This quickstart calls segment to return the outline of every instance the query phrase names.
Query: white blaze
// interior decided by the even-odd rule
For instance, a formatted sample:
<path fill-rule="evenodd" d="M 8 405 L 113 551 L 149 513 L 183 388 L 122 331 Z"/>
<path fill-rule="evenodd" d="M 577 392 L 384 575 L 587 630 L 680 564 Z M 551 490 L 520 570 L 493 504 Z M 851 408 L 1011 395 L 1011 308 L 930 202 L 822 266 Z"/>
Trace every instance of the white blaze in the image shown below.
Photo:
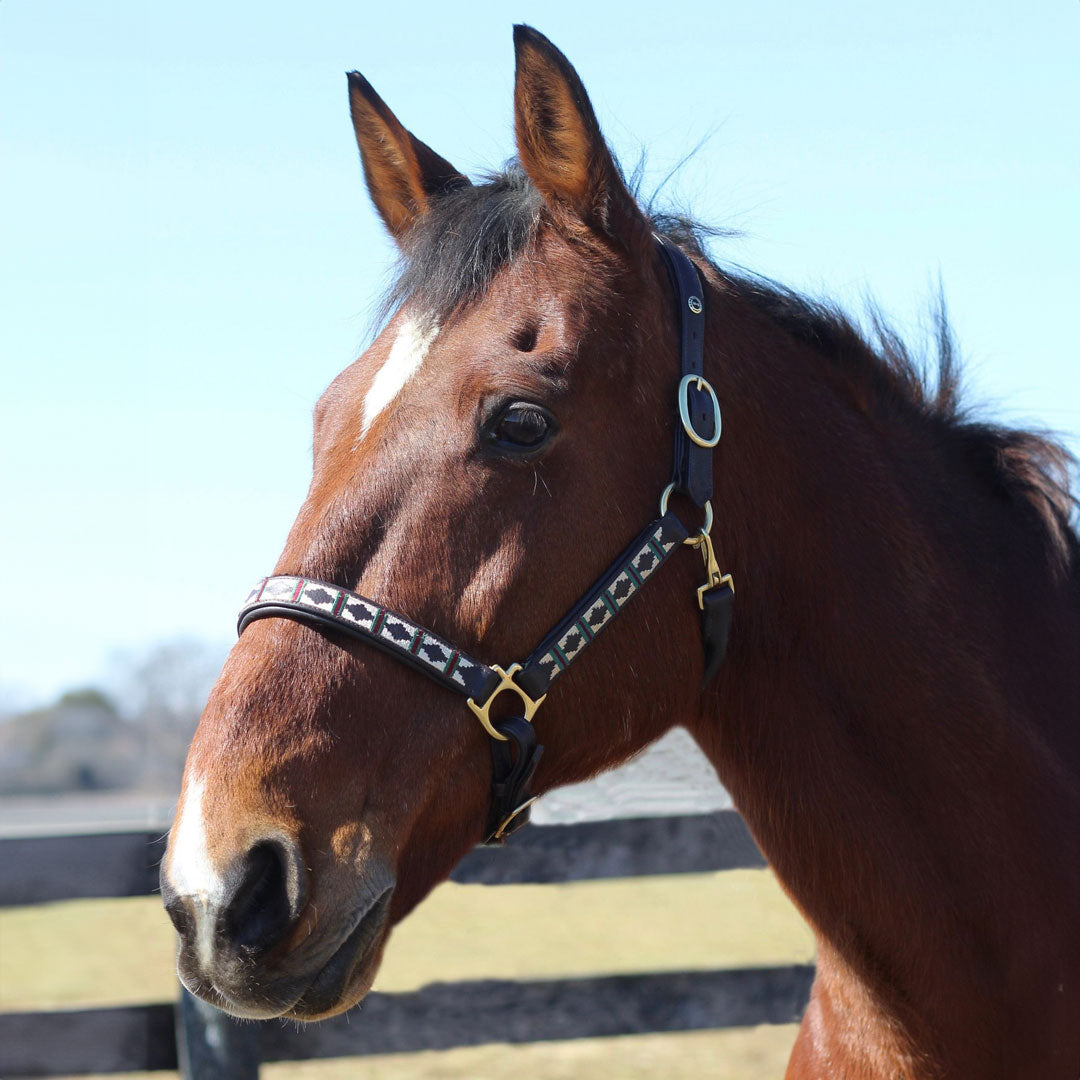
<path fill-rule="evenodd" d="M 193 776 L 187 785 L 183 802 L 179 812 L 179 821 L 169 845 L 168 879 L 178 894 L 195 897 L 207 903 L 219 903 L 224 899 L 225 891 L 224 881 L 213 866 L 208 851 L 206 825 L 202 806 L 205 789 L 204 779 Z"/>
<path fill-rule="evenodd" d="M 393 401 L 408 380 L 419 368 L 439 329 L 435 324 L 425 333 L 412 319 L 406 319 L 399 330 L 386 361 L 376 374 L 365 396 L 363 410 L 363 424 L 361 436 L 365 434 L 373 422 L 385 407 Z"/>

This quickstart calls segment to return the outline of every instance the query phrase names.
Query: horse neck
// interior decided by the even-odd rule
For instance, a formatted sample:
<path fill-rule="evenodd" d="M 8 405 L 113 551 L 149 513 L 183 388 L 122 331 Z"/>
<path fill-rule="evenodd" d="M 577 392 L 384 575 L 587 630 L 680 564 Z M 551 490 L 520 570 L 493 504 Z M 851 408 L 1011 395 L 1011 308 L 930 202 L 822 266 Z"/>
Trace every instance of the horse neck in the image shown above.
<path fill-rule="evenodd" d="M 735 573 L 737 597 L 730 655 L 694 731 L 783 883 L 817 931 L 834 970 L 846 969 L 889 1016 L 917 1027 L 929 1012 L 984 1007 L 970 981 L 1000 975 L 1023 981 L 1031 972 L 1016 972 L 1017 926 L 1040 921 L 1042 941 L 1027 940 L 1029 966 L 1045 962 L 1047 978 L 1073 964 L 1070 987 L 1080 978 L 1080 956 L 1063 957 L 1080 901 L 1080 858 L 1074 858 L 1080 833 L 1076 666 L 1080 656 L 1076 584 L 1054 583 L 1033 553 L 1030 537 L 948 457 L 939 435 L 910 416 L 877 411 L 843 372 L 723 294 L 715 294 L 709 308 L 724 325 L 723 344 L 707 358 L 724 402 L 724 437 L 716 458 L 718 539 L 722 559 Z"/>

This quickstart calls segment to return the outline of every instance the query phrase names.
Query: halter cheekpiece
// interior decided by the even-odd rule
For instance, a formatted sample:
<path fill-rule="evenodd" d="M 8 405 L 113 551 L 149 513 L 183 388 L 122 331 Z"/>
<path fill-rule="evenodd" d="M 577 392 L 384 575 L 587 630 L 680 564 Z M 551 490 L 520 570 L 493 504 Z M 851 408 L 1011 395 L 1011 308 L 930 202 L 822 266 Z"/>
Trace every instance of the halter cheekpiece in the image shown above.
<path fill-rule="evenodd" d="M 266 577 L 251 590 L 239 613 L 238 634 L 253 620 L 280 616 L 338 631 L 372 644 L 461 695 L 490 736 L 493 761 L 492 800 L 485 833 L 487 843 L 500 843 L 527 821 L 533 800 L 526 792 L 542 753 L 531 720 L 554 682 L 683 544 L 700 548 L 707 580 L 696 592 L 702 620 L 706 683 L 716 673 L 726 649 L 734 596 L 733 578 L 719 570 L 711 541 L 712 451 L 722 433 L 718 399 L 703 373 L 705 314 L 700 278 L 692 262 L 672 241 L 656 236 L 678 301 L 682 377 L 678 386 L 673 475 L 660 500 L 659 516 L 644 528 L 525 661 L 504 668 L 483 663 L 412 620 L 354 592 L 318 580 L 286 575 Z M 672 493 L 685 496 L 705 511 L 705 524 L 692 535 L 667 505 Z M 495 699 L 508 690 L 520 698 L 520 714 L 494 721 L 489 714 Z"/>

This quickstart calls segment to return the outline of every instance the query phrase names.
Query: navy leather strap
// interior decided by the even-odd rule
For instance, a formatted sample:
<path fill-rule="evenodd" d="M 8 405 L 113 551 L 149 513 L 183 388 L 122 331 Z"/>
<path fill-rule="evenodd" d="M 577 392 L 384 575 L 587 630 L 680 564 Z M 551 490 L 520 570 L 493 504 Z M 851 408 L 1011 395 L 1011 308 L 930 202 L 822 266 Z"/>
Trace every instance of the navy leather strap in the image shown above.
<path fill-rule="evenodd" d="M 415 622 L 357 593 L 317 580 L 294 576 L 275 576 L 262 579 L 251 591 L 241 609 L 238 622 L 238 635 L 253 620 L 270 617 L 285 617 L 325 626 L 369 643 L 393 655 L 451 690 L 481 702 L 486 700 L 500 680 L 498 673 Z"/>
<path fill-rule="evenodd" d="M 687 531 L 675 515 L 669 512 L 664 517 L 654 520 L 635 538 L 525 661 L 515 680 L 534 699 L 541 697 L 551 684 L 626 605 L 687 537 Z"/>
<path fill-rule="evenodd" d="M 498 672 L 408 618 L 357 593 L 316 579 L 286 575 L 263 578 L 249 593 L 239 614 L 238 635 L 254 620 L 270 617 L 286 617 L 338 630 L 388 652 L 448 688 L 483 705 L 502 679 Z M 672 512 L 650 523 L 628 546 L 530 656 L 514 680 L 531 698 L 540 699 L 552 683 L 631 599 L 687 536 L 687 531 Z"/>
<path fill-rule="evenodd" d="M 537 742 L 535 730 L 530 722 L 519 716 L 510 716 L 496 726 L 506 741 L 490 739 L 493 771 L 492 793 L 485 833 L 485 844 L 494 845 L 501 844 L 528 822 L 533 799 L 527 793 L 544 749 Z"/>
<path fill-rule="evenodd" d="M 705 295 L 697 269 L 679 247 L 665 237 L 657 235 L 657 239 L 670 277 L 676 301 L 680 332 L 681 376 L 704 376 Z M 712 496 L 712 449 L 697 445 L 684 429 L 681 419 L 677 417 L 672 480 L 674 490 L 688 497 L 698 506 L 703 506 Z M 691 385 L 685 389 L 689 417 L 695 431 L 705 440 L 713 440 L 721 418 L 716 414 L 712 397 L 704 389 Z"/>
<path fill-rule="evenodd" d="M 701 603 L 702 617 L 702 634 L 704 650 L 704 671 L 701 685 L 703 690 L 718 672 L 727 650 L 733 612 L 734 596 L 734 586 L 729 578 L 703 594 Z"/>

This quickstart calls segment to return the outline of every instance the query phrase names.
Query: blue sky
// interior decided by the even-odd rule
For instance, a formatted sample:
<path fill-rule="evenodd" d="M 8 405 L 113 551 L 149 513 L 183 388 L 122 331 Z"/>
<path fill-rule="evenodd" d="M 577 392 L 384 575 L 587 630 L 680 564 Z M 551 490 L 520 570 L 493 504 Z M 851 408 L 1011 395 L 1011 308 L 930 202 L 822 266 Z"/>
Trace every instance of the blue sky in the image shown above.
<path fill-rule="evenodd" d="M 512 22 L 529 21 L 555 40 L 581 72 L 608 138 L 627 164 L 646 146 L 655 180 L 710 132 L 712 136 L 671 188 L 702 218 L 744 230 L 744 237 L 716 245 L 717 256 L 856 307 L 869 292 L 915 337 L 940 274 L 967 365 L 969 397 L 1003 419 L 1059 430 L 1080 451 L 1080 379 L 1075 330 L 1080 242 L 1080 3 L 1050 3 L 719 3 L 692 5 L 546 3 L 427 5 L 80 2 L 8 0 L 0 6 L 0 346 L 4 370 L 0 425 L 0 552 L 11 583 L 0 629 L 0 686 L 6 700 L 32 701 L 98 677 L 116 653 L 182 635 L 226 643 L 245 587 L 271 568 L 307 487 L 311 408 L 322 387 L 361 350 L 394 253 L 366 199 L 348 116 L 344 71 L 361 69 L 406 124 L 467 173 L 497 166 L 511 153 Z"/>

